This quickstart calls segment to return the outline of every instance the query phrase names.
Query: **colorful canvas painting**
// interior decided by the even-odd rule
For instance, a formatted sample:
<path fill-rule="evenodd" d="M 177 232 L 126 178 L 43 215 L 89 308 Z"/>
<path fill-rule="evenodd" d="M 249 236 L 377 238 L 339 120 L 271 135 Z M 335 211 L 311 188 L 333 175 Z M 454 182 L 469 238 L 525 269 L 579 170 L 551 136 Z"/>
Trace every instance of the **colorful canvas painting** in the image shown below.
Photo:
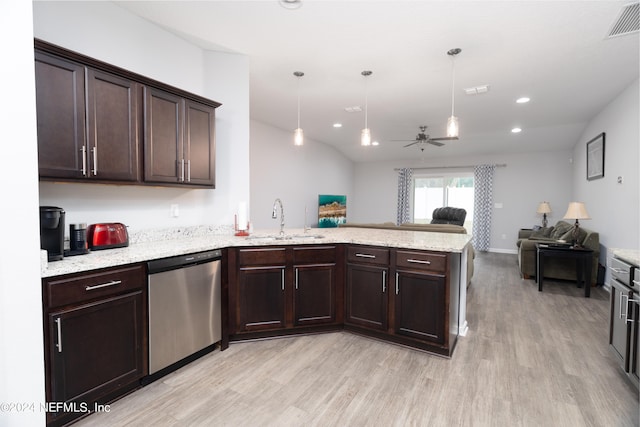
<path fill-rule="evenodd" d="M 346 223 L 346 195 L 319 195 L 319 203 L 318 226 L 320 228 L 327 228 L 338 227 L 338 225 Z"/>

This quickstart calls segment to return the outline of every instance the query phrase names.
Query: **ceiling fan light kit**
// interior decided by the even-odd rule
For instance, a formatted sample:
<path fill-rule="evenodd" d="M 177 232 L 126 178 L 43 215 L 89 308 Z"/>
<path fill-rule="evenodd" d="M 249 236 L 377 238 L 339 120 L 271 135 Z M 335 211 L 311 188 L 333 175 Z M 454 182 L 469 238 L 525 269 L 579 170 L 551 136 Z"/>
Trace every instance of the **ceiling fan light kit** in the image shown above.
<path fill-rule="evenodd" d="M 302 146 L 304 143 L 304 134 L 303 130 L 300 126 L 300 78 L 305 74 L 300 71 L 296 71 L 292 74 L 297 78 L 298 82 L 297 93 L 297 127 L 294 132 L 294 146 Z"/>

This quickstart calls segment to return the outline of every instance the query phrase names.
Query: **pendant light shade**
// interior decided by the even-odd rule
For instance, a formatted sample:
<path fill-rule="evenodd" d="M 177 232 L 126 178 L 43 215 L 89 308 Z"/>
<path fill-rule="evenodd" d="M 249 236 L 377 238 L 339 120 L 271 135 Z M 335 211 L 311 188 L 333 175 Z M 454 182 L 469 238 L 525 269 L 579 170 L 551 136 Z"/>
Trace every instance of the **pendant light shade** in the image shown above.
<path fill-rule="evenodd" d="M 294 132 L 294 146 L 302 146 L 304 143 L 304 134 L 303 130 L 300 126 L 300 78 L 305 75 L 302 71 L 297 71 L 292 74 L 297 77 L 298 81 L 297 94 L 297 127 Z"/>
<path fill-rule="evenodd" d="M 365 70 L 361 73 L 365 78 L 365 123 L 364 128 L 361 132 L 361 146 L 371 146 L 371 133 L 368 127 L 368 88 L 366 82 L 366 78 L 372 74 L 372 71 Z"/>
<path fill-rule="evenodd" d="M 455 71 L 455 58 L 462 50 L 458 48 L 455 48 L 448 51 L 447 53 L 452 59 L 452 75 L 451 98 L 452 98 L 451 103 L 452 107 L 451 114 L 447 121 L 447 137 L 459 137 L 459 126 L 458 119 L 454 113 L 454 105 Z"/>

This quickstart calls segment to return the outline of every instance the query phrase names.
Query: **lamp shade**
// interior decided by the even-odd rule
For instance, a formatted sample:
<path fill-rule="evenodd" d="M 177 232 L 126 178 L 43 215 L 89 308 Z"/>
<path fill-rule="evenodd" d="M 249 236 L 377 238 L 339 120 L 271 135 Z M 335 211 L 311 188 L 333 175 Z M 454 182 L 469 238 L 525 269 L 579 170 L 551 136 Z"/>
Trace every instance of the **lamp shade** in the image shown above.
<path fill-rule="evenodd" d="M 567 211 L 564 216 L 564 219 L 591 219 L 589 215 L 586 210 L 584 203 L 580 202 L 570 202 Z"/>
<path fill-rule="evenodd" d="M 552 212 L 550 206 L 551 205 L 547 202 L 541 202 L 538 207 L 536 212 L 542 214 L 547 214 Z"/>

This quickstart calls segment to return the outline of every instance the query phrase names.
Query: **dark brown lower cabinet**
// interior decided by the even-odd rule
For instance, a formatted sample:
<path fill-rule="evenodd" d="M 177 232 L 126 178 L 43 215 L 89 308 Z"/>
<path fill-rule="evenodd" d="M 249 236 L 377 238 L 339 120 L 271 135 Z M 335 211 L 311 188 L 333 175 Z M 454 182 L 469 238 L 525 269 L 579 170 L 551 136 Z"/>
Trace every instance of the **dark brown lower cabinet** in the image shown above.
<path fill-rule="evenodd" d="M 384 331 L 387 329 L 388 321 L 388 269 L 369 265 L 347 264 L 346 299 L 346 315 L 345 322 L 372 329 Z"/>
<path fill-rule="evenodd" d="M 335 291 L 335 263 L 326 265 L 302 265 L 294 267 L 295 278 L 294 307 L 294 326 L 313 325 L 328 323 L 333 323 L 335 320 L 335 302 L 336 298 Z"/>
<path fill-rule="evenodd" d="M 342 249 L 334 245 L 311 245 L 229 249 L 229 333 L 231 340 L 309 331 L 314 329 L 339 326 L 343 321 L 342 268 L 337 261 Z"/>
<path fill-rule="evenodd" d="M 285 291 L 284 287 L 285 277 L 285 269 L 283 265 L 274 267 L 253 267 L 242 268 L 238 274 L 239 296 L 240 331 L 251 331 L 267 329 L 280 329 L 285 327 Z"/>
<path fill-rule="evenodd" d="M 445 289 L 446 281 L 444 275 L 427 274 L 420 272 L 404 271 L 398 270 L 395 277 L 396 281 L 395 288 L 395 326 L 394 330 L 396 334 L 427 341 L 443 344 L 445 337 Z"/>
<path fill-rule="evenodd" d="M 46 401 L 64 403 L 67 407 L 59 407 L 47 412 L 47 424 L 51 426 L 63 425 L 94 410 L 96 404 L 105 404 L 139 386 L 139 380 L 147 373 L 146 338 L 146 286 L 144 266 L 133 266 L 43 280 L 45 304 L 45 343 Z"/>

